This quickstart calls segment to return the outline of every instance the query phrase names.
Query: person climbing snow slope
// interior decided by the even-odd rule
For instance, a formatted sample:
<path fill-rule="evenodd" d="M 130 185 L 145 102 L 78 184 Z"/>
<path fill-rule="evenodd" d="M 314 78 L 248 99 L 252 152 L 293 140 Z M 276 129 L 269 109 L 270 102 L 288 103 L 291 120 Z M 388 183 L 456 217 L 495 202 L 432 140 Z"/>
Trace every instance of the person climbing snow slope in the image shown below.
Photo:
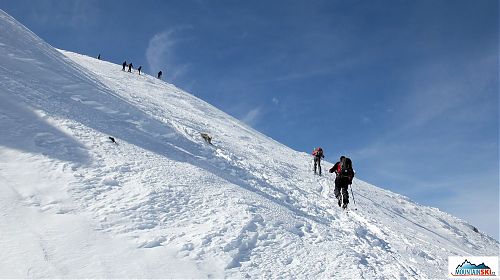
<path fill-rule="evenodd" d="M 319 148 L 314 149 L 312 153 L 312 154 L 314 158 L 314 174 L 317 174 L 317 169 L 319 169 L 319 175 L 320 177 L 322 172 L 321 169 L 321 159 L 324 158 L 324 154 L 323 151 L 321 147 L 317 147 Z"/>
<path fill-rule="evenodd" d="M 352 163 L 351 159 L 344 156 L 340 156 L 340 161 L 335 164 L 329 171 L 331 173 L 336 173 L 334 194 L 338 201 L 338 205 L 344 209 L 346 208 L 349 202 L 348 188 L 352 183 L 355 173 L 352 167 Z"/>

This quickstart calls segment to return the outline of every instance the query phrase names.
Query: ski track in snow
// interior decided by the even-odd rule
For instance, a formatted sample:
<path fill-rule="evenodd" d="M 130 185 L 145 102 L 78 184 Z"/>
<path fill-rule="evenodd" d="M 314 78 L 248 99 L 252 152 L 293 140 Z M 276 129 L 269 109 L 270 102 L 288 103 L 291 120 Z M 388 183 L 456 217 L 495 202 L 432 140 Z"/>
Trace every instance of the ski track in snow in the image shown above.
<path fill-rule="evenodd" d="M 0 276 L 57 278 L 62 277 L 135 278 L 139 277 L 186 278 L 392 278 L 413 279 L 446 277 L 448 255 L 497 255 L 498 241 L 474 232 L 472 226 L 437 209 L 419 205 L 406 198 L 355 179 L 353 186 L 356 202 L 346 211 L 340 210 L 333 195 L 334 178 L 328 173 L 321 177 L 312 174 L 310 155 L 290 149 L 250 128 L 219 110 L 172 85 L 148 75 L 121 71 L 121 66 L 70 52 L 55 50 L 2 12 L 0 16 L 0 24 L 5 31 L 0 34 L 0 55 L 5 66 L 0 66 L 0 124 L 4 132 L 0 137 L 0 183 L 4 188 L 0 194 L 0 229 Z M 201 131 L 213 136 L 213 146 L 206 144 L 200 136 Z M 110 142 L 108 136 L 116 137 L 117 145 Z M 323 161 L 324 171 L 332 164 Z"/>

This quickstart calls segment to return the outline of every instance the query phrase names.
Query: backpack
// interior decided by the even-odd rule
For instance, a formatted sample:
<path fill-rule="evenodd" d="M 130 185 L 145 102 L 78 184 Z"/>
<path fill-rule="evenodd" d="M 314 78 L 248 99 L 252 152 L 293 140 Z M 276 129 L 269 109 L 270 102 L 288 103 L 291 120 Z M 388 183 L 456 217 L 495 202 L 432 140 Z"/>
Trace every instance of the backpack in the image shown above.
<path fill-rule="evenodd" d="M 321 147 L 316 148 L 314 151 L 313 149 L 312 155 L 316 157 L 322 157 L 323 155 L 323 151 Z"/>
<path fill-rule="evenodd" d="M 337 167 L 337 174 L 342 178 L 351 178 L 351 177 L 353 174 L 352 163 L 351 159 L 346 157 L 341 161 L 340 161 L 338 166 Z"/>

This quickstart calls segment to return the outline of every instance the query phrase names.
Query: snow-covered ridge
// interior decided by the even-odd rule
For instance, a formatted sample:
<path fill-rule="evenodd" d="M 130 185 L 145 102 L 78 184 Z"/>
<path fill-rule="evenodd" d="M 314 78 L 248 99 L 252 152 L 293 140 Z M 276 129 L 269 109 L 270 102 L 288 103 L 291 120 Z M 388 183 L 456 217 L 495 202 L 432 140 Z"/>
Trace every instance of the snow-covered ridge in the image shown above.
<path fill-rule="evenodd" d="M 174 86 L 151 76 L 121 71 L 122 66 L 73 53 L 54 49 L 2 11 L 0 15 L 0 129 L 0 277 L 7 277 L 172 278 L 176 277 L 293 278 L 442 278 L 446 276 L 448 255 L 498 255 L 499 242 L 475 230 L 472 225 L 436 209 L 419 205 L 406 198 L 356 179 L 353 188 L 356 205 L 347 213 L 339 210 L 332 196 L 333 176 L 320 177 L 312 175 L 310 155 L 293 150 L 252 129 L 205 102 Z M 213 136 L 213 146 L 206 144 L 199 135 L 203 132 Z M 109 135 L 117 140 L 117 145 L 109 142 Z M 332 164 L 324 162 L 323 168 L 325 172 Z"/>

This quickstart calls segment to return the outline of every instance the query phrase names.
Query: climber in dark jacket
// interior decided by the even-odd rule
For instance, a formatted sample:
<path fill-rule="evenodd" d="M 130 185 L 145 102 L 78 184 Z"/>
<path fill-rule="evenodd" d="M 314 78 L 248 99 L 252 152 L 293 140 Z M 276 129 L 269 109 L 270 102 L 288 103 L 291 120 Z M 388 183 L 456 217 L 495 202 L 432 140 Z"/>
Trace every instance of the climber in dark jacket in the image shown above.
<path fill-rule="evenodd" d="M 352 183 L 355 173 L 352 167 L 352 163 L 351 159 L 344 156 L 340 156 L 340 161 L 335 164 L 329 171 L 330 173 L 334 173 L 336 174 L 334 194 L 338 201 L 339 207 L 346 208 L 349 202 L 348 187 Z"/>

